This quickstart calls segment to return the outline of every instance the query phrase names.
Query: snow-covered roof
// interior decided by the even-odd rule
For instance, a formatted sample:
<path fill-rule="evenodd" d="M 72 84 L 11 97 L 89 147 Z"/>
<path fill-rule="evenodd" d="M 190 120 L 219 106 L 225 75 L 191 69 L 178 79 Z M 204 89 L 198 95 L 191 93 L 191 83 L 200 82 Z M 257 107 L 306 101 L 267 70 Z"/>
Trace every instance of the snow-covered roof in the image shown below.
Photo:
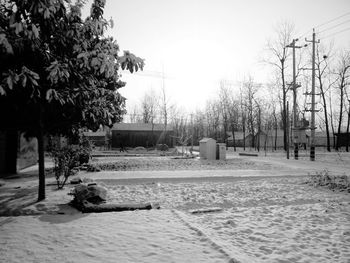
<path fill-rule="evenodd" d="M 265 134 L 264 135 L 268 134 L 270 136 L 274 136 L 276 135 L 276 131 L 275 129 L 271 129 L 269 130 L 261 130 L 261 134 Z M 284 134 L 284 133 L 283 129 L 277 129 L 277 137 L 283 136 Z"/>
<path fill-rule="evenodd" d="M 199 141 L 200 142 L 205 142 L 212 141 L 216 142 L 217 141 L 211 138 L 204 138 Z"/>
<path fill-rule="evenodd" d="M 106 136 L 106 132 L 105 131 L 102 131 L 98 132 L 83 132 L 84 136 L 89 137 L 102 137 Z"/>
<path fill-rule="evenodd" d="M 326 131 L 315 131 L 315 137 L 327 137 L 327 135 Z M 309 131 L 306 131 L 306 134 L 309 136 L 311 136 L 311 131 L 307 130 Z M 329 133 L 330 138 L 331 137 L 333 137 L 333 135 L 331 131 Z"/>
<path fill-rule="evenodd" d="M 153 125 L 150 123 L 117 123 L 113 126 L 112 130 L 125 131 L 164 131 L 164 127 L 165 128 L 163 124 L 153 124 Z M 166 130 L 168 131 L 172 131 L 173 129 L 173 127 L 171 125 L 167 125 Z"/>
<path fill-rule="evenodd" d="M 244 134 L 244 133 L 240 131 L 236 131 L 234 132 L 235 134 L 235 140 L 243 140 Z M 230 136 L 226 139 L 230 140 L 234 140 L 233 139 L 232 131 L 228 131 L 230 132 L 227 132 L 227 135 Z"/>

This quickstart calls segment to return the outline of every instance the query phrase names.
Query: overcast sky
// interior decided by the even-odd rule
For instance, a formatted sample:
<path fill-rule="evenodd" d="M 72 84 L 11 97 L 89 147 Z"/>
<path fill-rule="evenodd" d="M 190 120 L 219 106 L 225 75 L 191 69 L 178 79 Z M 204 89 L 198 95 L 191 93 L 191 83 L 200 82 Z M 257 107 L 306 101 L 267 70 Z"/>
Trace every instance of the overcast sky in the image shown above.
<path fill-rule="evenodd" d="M 128 50 L 145 59 L 146 64 L 143 75 L 123 73 L 123 79 L 128 85 L 119 91 L 128 99 L 128 107 L 139 103 L 141 96 L 152 87 L 158 93 L 163 85 L 161 76 L 164 71 L 164 86 L 171 101 L 189 110 L 204 106 L 207 99 L 214 95 L 219 86 L 219 80 L 225 79 L 233 82 L 242 79 L 244 75 L 251 74 L 257 82 L 268 82 L 271 78 L 266 65 L 261 63 L 261 55 L 266 45 L 267 40 L 275 37 L 274 28 L 282 21 L 289 21 L 295 25 L 296 38 L 308 32 L 305 36 L 311 39 L 312 28 L 316 26 L 316 33 L 326 29 L 331 28 L 316 36 L 324 43 L 334 41 L 336 46 L 344 48 L 350 47 L 350 0 L 295 0 L 291 1 L 277 0 L 149 0 L 107 0 L 105 11 L 105 18 L 113 17 L 115 27 L 107 33 L 116 39 L 122 50 Z M 318 26 L 339 17 L 340 18 L 323 26 Z M 84 14 L 88 12 L 90 5 L 88 4 Z M 345 31 L 335 35 L 326 37 L 343 30 Z"/>

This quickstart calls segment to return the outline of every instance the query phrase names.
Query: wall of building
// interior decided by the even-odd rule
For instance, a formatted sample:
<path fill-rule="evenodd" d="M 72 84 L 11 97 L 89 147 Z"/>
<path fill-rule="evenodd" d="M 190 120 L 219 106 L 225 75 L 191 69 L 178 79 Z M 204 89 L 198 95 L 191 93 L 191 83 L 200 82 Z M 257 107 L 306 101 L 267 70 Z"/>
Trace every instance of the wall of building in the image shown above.
<path fill-rule="evenodd" d="M 152 147 L 158 144 L 166 144 L 170 147 L 174 147 L 174 140 L 172 131 L 162 132 L 164 131 L 124 131 L 112 130 L 112 148 L 118 148 L 122 146 L 125 147 L 136 147 L 140 146 L 145 147 Z"/>

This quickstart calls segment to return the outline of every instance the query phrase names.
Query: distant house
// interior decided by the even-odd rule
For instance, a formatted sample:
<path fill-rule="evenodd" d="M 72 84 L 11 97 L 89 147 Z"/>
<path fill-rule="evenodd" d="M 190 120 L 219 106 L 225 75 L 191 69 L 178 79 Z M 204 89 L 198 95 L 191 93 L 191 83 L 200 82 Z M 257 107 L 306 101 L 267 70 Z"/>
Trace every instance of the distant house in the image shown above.
<path fill-rule="evenodd" d="M 160 124 L 142 123 L 115 123 L 112 129 L 112 148 L 127 147 L 139 147 L 137 146 L 150 147 L 154 146 L 157 144 L 166 144 L 170 147 L 174 147 L 175 141 L 173 128 L 171 125 L 167 125 L 166 131 L 164 125 Z"/>
<path fill-rule="evenodd" d="M 266 130 L 258 132 L 255 136 L 255 145 L 257 146 L 271 148 L 280 148 L 284 146 L 284 133 L 282 129 L 274 130 Z"/>
<path fill-rule="evenodd" d="M 325 131 L 315 131 L 315 146 L 318 147 L 326 147 L 327 145 L 327 135 Z M 311 131 L 307 131 L 306 133 L 308 138 L 308 144 L 310 147 L 311 139 Z M 333 135 L 334 134 L 330 133 L 330 146 L 333 147 L 334 145 Z"/>
<path fill-rule="evenodd" d="M 235 146 L 238 147 L 243 147 L 244 143 L 244 133 L 240 131 L 236 131 L 234 132 Z M 233 147 L 233 136 L 232 131 L 228 132 L 227 133 L 227 142 L 229 147 Z M 247 143 L 246 144 L 247 146 Z"/>
<path fill-rule="evenodd" d="M 104 148 L 109 148 L 109 141 L 107 135 L 108 134 L 104 131 L 100 131 L 96 132 L 85 132 L 83 133 L 85 137 L 87 137 L 90 142 L 92 143 L 93 147 Z"/>

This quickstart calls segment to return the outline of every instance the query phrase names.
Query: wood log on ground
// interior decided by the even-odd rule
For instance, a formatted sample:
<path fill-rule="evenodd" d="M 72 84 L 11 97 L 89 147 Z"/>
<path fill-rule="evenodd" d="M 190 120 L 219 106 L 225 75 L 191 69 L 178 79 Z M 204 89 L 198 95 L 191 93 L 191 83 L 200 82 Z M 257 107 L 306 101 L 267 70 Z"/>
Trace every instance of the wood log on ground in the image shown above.
<path fill-rule="evenodd" d="M 223 210 L 221 207 L 210 207 L 208 208 L 204 208 L 192 210 L 188 211 L 193 214 L 204 213 L 219 212 Z"/>
<path fill-rule="evenodd" d="M 82 211 L 84 213 L 91 213 L 112 212 L 130 211 L 139 210 L 143 210 L 158 209 L 160 208 L 159 204 L 143 203 L 145 204 L 126 204 L 128 203 L 122 204 L 115 204 L 111 203 L 109 204 L 105 203 L 99 204 L 93 204 L 89 202 L 85 201 L 84 201 L 80 207 L 78 209 Z"/>
<path fill-rule="evenodd" d="M 240 156 L 253 156 L 257 157 L 258 155 L 259 154 L 251 153 L 239 153 Z"/>

